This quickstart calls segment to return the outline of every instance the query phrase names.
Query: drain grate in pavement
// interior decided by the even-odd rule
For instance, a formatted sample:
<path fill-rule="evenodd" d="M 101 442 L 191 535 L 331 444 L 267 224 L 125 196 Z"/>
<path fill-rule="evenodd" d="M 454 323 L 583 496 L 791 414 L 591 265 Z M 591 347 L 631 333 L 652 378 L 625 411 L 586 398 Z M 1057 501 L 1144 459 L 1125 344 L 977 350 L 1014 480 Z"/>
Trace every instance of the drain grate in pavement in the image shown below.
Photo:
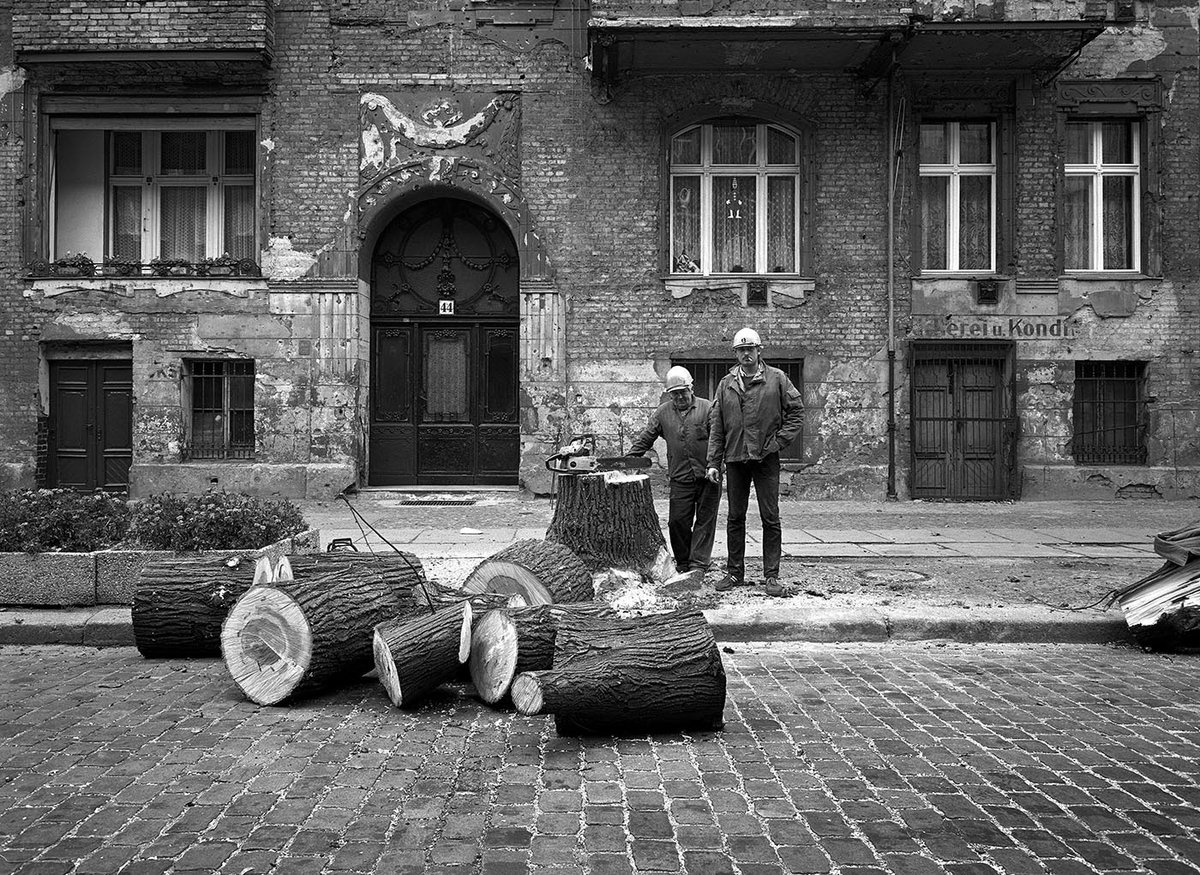
<path fill-rule="evenodd" d="M 477 503 L 477 499 L 404 499 L 397 502 L 401 505 L 406 506 L 471 506 Z"/>

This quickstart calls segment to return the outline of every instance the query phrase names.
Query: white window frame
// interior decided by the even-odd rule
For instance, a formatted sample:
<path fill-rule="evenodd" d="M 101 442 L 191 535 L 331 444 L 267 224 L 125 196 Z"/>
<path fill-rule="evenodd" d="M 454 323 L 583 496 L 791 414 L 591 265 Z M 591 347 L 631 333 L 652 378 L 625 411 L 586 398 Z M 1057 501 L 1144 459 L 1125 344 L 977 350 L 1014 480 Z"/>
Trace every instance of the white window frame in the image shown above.
<path fill-rule="evenodd" d="M 919 163 L 918 174 L 920 178 L 935 177 L 948 178 L 947 194 L 946 241 L 947 265 L 943 268 L 930 268 L 922 264 L 921 275 L 976 275 L 982 273 L 994 274 L 996 270 L 998 213 L 998 154 L 997 123 L 993 120 L 969 120 L 957 121 L 929 119 L 921 124 L 942 125 L 946 129 L 947 163 Z M 963 176 L 986 176 L 990 178 L 990 259 L 987 268 L 960 268 L 961 198 L 961 180 Z M 961 126 L 964 122 L 971 124 L 985 123 L 989 124 L 991 162 L 987 164 L 969 164 L 961 162 Z M 919 255 L 924 258 L 924 242 Z"/>
<path fill-rule="evenodd" d="M 1089 179 L 1088 193 L 1091 224 L 1093 231 L 1088 255 L 1089 266 L 1084 268 L 1064 266 L 1065 273 L 1072 274 L 1105 273 L 1140 274 L 1142 265 L 1141 182 L 1142 155 L 1141 150 L 1142 124 L 1138 119 L 1119 119 L 1085 120 L 1071 119 L 1066 123 L 1084 125 L 1090 128 L 1089 145 L 1091 161 L 1086 163 L 1064 163 L 1064 177 L 1080 177 Z M 1132 263 L 1129 267 L 1111 268 L 1104 266 L 1103 182 L 1106 177 L 1127 177 L 1133 180 L 1131 205 L 1132 245 Z M 1106 122 L 1130 125 L 1133 162 L 1106 164 L 1103 159 L 1103 126 Z M 1067 230 L 1064 226 L 1064 242 Z"/>
<path fill-rule="evenodd" d="M 745 119 L 743 123 L 756 125 L 756 162 L 752 164 L 717 164 L 713 162 L 713 122 L 703 122 L 686 126 L 673 132 L 667 144 L 670 175 L 668 192 L 670 207 L 668 212 L 669 272 L 674 276 L 718 276 L 741 277 L 767 276 L 776 278 L 800 276 L 802 196 L 800 151 L 803 147 L 803 140 L 799 132 L 785 125 Z M 757 212 L 755 226 L 755 266 L 753 271 L 737 273 L 718 273 L 713 271 L 714 258 L 712 210 L 714 177 L 755 176 Z M 794 270 L 783 272 L 769 271 L 767 226 L 768 216 L 768 177 L 793 177 L 795 214 L 793 233 Z M 676 177 L 700 176 L 700 272 L 676 272 L 675 267 L 676 259 L 674 182 Z M 701 131 L 700 164 L 683 164 L 670 161 L 673 141 L 678 137 L 698 127 Z M 769 131 L 773 128 L 790 137 L 796 145 L 796 163 L 767 164 Z"/>
<path fill-rule="evenodd" d="M 257 251 L 261 244 L 258 233 L 260 215 L 257 148 L 251 171 L 246 174 L 224 174 L 224 167 L 224 133 L 248 130 L 256 141 L 257 118 L 245 115 L 178 118 L 155 118 L 120 116 L 74 116 L 65 114 L 51 119 L 50 130 L 104 130 L 104 215 L 100 217 L 104 230 L 104 257 L 114 259 L 115 227 L 114 188 L 136 186 L 142 190 L 141 263 L 147 264 L 160 255 L 160 193 L 162 188 L 172 186 L 205 186 L 207 191 L 206 201 L 205 258 L 216 258 L 225 254 L 224 200 L 226 187 L 232 185 L 250 186 L 253 192 L 255 238 L 253 260 L 258 261 Z M 161 134 L 170 131 L 201 131 L 206 133 L 206 173 L 192 176 L 162 175 L 159 161 Z M 117 176 L 112 173 L 111 134 L 140 132 L 142 136 L 142 174 Z M 49 239 L 54 242 L 57 216 L 52 208 Z M 51 258 L 62 256 L 51 244 Z M 50 161 L 57 162 L 58 158 L 52 151 Z"/>

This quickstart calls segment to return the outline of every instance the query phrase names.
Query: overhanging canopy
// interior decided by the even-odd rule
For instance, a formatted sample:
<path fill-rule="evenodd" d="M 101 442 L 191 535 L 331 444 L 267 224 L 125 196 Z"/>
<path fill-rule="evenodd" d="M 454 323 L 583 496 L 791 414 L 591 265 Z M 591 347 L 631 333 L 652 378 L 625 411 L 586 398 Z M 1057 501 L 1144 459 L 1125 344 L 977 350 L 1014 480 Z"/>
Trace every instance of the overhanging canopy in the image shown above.
<path fill-rule="evenodd" d="M 827 72 L 853 70 L 867 76 L 881 75 L 895 58 L 906 71 L 1053 71 L 1070 62 L 1077 52 L 1105 29 L 1101 21 L 955 22 L 914 22 L 907 16 L 834 17 L 817 14 L 792 16 L 632 17 L 589 20 L 589 42 L 594 75 L 610 83 L 629 73 L 644 74 L 765 71 Z"/>

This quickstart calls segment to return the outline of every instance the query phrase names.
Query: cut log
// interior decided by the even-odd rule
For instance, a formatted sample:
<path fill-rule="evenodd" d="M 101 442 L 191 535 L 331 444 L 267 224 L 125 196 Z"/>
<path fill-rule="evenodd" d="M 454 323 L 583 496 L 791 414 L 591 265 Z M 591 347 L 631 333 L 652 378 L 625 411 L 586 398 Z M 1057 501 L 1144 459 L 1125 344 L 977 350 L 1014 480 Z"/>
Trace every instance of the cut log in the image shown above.
<path fill-rule="evenodd" d="M 595 596 L 591 570 L 567 545 L 544 540 L 522 540 L 514 543 L 480 563 L 463 582 L 463 590 L 467 592 L 482 592 L 515 593 L 521 595 L 529 605 L 568 602 L 589 601 Z"/>
<path fill-rule="evenodd" d="M 559 478 L 555 510 L 545 539 L 563 544 L 576 553 L 592 571 L 610 567 L 632 568 L 652 577 L 656 562 L 666 549 L 660 522 L 654 507 L 649 478 L 644 475 L 624 475 L 616 477 L 605 474 L 567 476 Z"/>
<path fill-rule="evenodd" d="M 558 621 L 553 669 L 518 674 L 510 691 L 514 706 L 523 714 L 553 713 L 560 733 L 619 735 L 692 729 L 707 730 L 721 727 L 727 682 L 720 654 L 707 622 L 699 611 L 689 609 L 658 615 L 630 619 L 563 616 Z"/>
<path fill-rule="evenodd" d="M 469 665 L 471 678 L 478 694 L 485 703 L 494 704 L 505 698 L 515 676 L 522 672 L 547 669 L 553 666 L 555 632 L 559 618 L 567 614 L 582 616 L 616 616 L 607 604 L 595 602 L 579 602 L 570 604 L 541 605 L 522 608 L 493 610 L 486 613 L 475 625 L 473 630 Z"/>
<path fill-rule="evenodd" d="M 255 579 L 256 562 L 247 555 L 211 556 L 191 556 L 181 554 L 149 562 L 140 572 L 131 612 L 135 643 L 142 655 L 148 658 L 216 657 L 220 655 L 221 626 L 231 607 L 251 586 Z M 421 564 L 415 557 L 344 554 L 289 556 L 294 575 L 303 578 L 350 566 L 370 568 L 370 573 L 395 573 L 399 580 L 406 580 L 412 563 Z"/>
<path fill-rule="evenodd" d="M 1154 548 L 1159 555 L 1177 565 L 1183 566 L 1195 559 L 1200 558 L 1200 522 L 1195 522 L 1178 529 L 1157 534 L 1154 539 Z"/>
<path fill-rule="evenodd" d="M 375 563 L 343 563 L 341 568 L 318 576 L 257 586 L 245 593 L 231 609 L 221 630 L 221 648 L 229 673 L 248 698 L 259 704 L 270 705 L 324 689 L 343 681 L 358 678 L 372 667 L 374 626 L 387 620 L 415 616 L 429 609 L 418 607 L 412 591 L 424 583 L 424 574 L 417 556 L 390 556 L 384 567 L 372 568 Z"/>
<path fill-rule="evenodd" d="M 423 607 L 431 611 L 455 606 L 464 601 L 469 602 L 472 608 L 473 624 L 477 625 L 485 614 L 494 609 L 525 607 L 527 603 L 522 595 L 518 593 L 490 592 L 477 592 L 469 593 L 462 589 L 456 589 L 432 582 L 413 590 L 414 600 L 418 607 Z"/>
<path fill-rule="evenodd" d="M 469 657 L 471 641 L 472 609 L 469 601 L 461 600 L 454 605 L 423 616 L 410 619 L 389 620 L 375 626 L 373 638 L 373 657 L 380 681 L 393 704 L 402 708 L 410 708 L 439 685 L 453 678 Z"/>

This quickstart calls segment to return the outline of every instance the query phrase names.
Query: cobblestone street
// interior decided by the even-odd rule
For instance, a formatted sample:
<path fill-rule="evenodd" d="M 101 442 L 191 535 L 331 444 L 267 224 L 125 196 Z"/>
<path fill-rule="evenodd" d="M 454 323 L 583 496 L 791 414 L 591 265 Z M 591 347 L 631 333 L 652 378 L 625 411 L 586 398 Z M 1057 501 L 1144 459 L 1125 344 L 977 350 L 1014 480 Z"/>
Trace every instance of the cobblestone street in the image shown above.
<path fill-rule="evenodd" d="M 447 688 L 414 713 L 395 710 L 375 679 L 291 707 L 259 708 L 242 699 L 219 661 L 146 662 L 132 649 L 6 648 L 0 652 L 0 870 L 28 873 L 592 872 L 891 873 L 1200 872 L 1200 696 L 1197 658 L 1147 655 L 1127 647 L 889 645 L 735 647 L 724 655 L 730 684 L 724 733 L 621 740 L 558 738 L 551 720 L 491 711 L 473 698 L 471 687 Z"/>

